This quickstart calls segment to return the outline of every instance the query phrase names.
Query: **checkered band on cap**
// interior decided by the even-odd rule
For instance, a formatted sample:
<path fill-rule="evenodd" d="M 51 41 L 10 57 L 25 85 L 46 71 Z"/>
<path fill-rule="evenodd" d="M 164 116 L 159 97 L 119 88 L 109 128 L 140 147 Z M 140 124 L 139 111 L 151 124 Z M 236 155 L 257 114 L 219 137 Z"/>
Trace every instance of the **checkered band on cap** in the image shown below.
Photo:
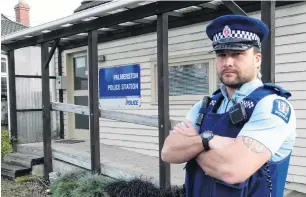
<path fill-rule="evenodd" d="M 229 35 L 227 36 L 224 35 L 223 32 L 220 32 L 216 34 L 213 36 L 213 40 L 214 42 L 220 40 L 220 39 L 231 38 L 241 38 L 249 40 L 256 40 L 258 44 L 259 48 L 261 45 L 260 39 L 258 35 L 252 32 L 250 32 L 239 30 L 231 30 Z"/>

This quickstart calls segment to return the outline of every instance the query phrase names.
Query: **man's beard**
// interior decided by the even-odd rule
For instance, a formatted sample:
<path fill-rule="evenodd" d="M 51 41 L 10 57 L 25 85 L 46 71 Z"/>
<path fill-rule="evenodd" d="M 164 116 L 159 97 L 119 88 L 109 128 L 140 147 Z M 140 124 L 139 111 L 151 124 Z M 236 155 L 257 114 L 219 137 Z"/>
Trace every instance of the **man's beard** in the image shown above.
<path fill-rule="evenodd" d="M 236 79 L 234 82 L 226 82 L 223 78 L 221 73 L 221 77 L 220 75 L 218 76 L 220 81 L 226 86 L 233 89 L 240 89 L 244 84 L 248 82 L 247 80 L 240 77 L 239 77 L 238 73 Z"/>

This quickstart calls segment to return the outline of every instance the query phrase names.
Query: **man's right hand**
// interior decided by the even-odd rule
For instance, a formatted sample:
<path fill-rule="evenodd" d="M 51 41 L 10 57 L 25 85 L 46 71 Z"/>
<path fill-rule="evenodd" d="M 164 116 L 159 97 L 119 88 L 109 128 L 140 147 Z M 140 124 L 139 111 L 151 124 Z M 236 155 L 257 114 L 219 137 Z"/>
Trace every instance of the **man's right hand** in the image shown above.
<path fill-rule="evenodd" d="M 220 149 L 225 148 L 233 144 L 234 143 L 236 138 L 224 137 L 216 135 L 215 135 L 211 141 L 209 143 L 211 149 Z"/>

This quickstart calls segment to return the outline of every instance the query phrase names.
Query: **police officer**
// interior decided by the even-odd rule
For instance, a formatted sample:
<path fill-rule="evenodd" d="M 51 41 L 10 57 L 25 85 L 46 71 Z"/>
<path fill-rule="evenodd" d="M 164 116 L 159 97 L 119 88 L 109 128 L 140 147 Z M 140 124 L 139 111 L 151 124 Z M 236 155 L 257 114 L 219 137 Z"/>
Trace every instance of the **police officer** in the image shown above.
<path fill-rule="evenodd" d="M 193 197 L 283 197 L 284 188 L 287 175 L 290 157 L 296 139 L 296 119 L 294 109 L 287 99 L 291 96 L 289 92 L 274 84 L 263 84 L 260 78 L 260 67 L 262 58 L 261 51 L 261 42 L 266 39 L 269 30 L 263 22 L 252 17 L 237 15 L 226 15 L 215 19 L 206 27 L 206 33 L 213 43 L 213 50 L 216 55 L 216 65 L 218 77 L 224 85 L 212 95 L 195 104 L 188 113 L 185 121 L 175 126 L 165 141 L 162 153 L 163 161 L 171 163 L 186 163 L 186 176 L 185 180 L 186 196 Z"/>

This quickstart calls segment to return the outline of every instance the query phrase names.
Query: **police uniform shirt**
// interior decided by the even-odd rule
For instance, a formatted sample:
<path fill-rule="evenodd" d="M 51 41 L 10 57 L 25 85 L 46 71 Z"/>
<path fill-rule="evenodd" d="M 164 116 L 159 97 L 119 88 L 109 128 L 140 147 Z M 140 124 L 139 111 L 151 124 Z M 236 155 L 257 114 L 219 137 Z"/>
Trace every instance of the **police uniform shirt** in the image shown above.
<path fill-rule="evenodd" d="M 296 134 L 295 132 L 296 126 L 296 119 L 294 110 L 291 104 L 286 99 L 275 94 L 267 96 L 258 102 L 248 122 L 244 126 L 238 135 L 239 136 L 245 136 L 256 140 L 261 143 L 267 148 L 269 149 L 272 154 L 272 158 L 269 160 L 275 161 L 279 161 L 286 157 L 292 150 L 294 146 Z M 228 111 L 234 104 L 239 102 L 257 88 L 264 84 L 258 79 L 251 82 L 244 84 L 240 89 L 235 91 L 230 101 L 227 97 L 226 87 L 224 85 L 221 87 L 221 91 L 224 96 L 224 99 L 217 112 L 220 114 Z M 196 120 L 203 101 L 199 101 L 191 108 L 186 117 L 193 125 L 198 132 L 200 127 L 196 125 Z"/>

